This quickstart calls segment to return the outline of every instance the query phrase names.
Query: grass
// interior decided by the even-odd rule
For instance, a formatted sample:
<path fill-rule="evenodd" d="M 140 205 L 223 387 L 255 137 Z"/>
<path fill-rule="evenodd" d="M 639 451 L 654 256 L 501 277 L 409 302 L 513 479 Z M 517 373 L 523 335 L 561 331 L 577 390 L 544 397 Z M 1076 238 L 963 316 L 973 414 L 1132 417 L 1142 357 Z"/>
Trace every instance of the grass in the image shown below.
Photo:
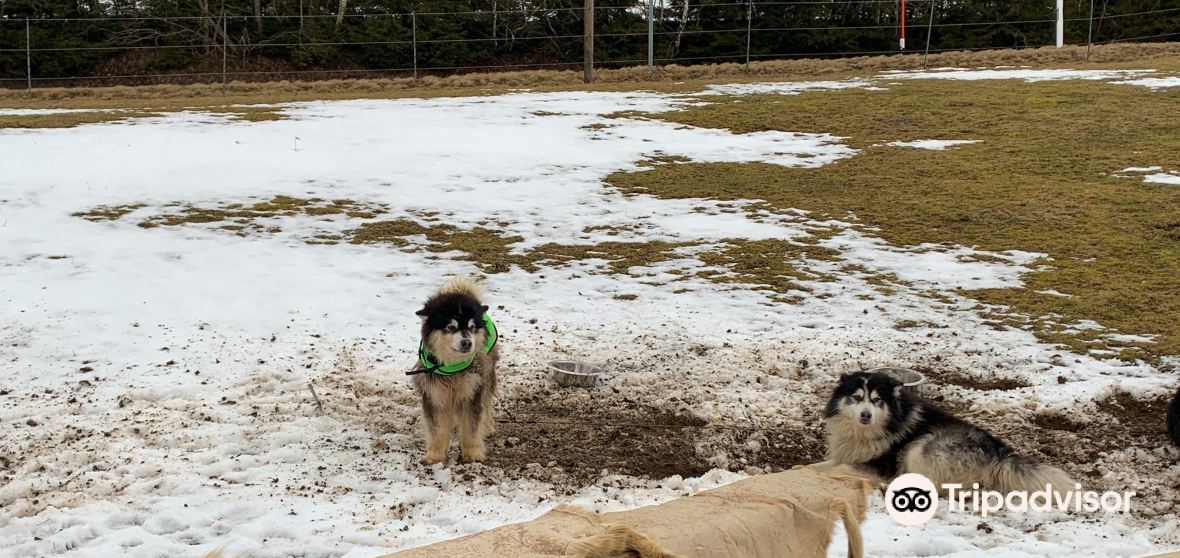
<path fill-rule="evenodd" d="M 312 216 L 343 215 L 354 218 L 369 219 L 384 213 L 384 208 L 373 204 L 365 204 L 343 199 L 329 201 L 317 198 L 306 199 L 280 195 L 267 200 L 248 205 L 234 203 L 211 207 L 202 207 L 183 205 L 171 212 L 150 216 L 139 222 L 138 226 L 143 228 L 172 227 L 189 224 L 225 223 L 218 228 L 243 234 L 247 231 L 268 229 L 257 221 L 263 219 L 301 215 Z M 116 220 L 143 205 L 103 207 L 74 215 L 93 220 Z"/>
<path fill-rule="evenodd" d="M 794 207 L 845 220 L 853 213 L 860 223 L 878 228 L 876 234 L 897 245 L 915 245 L 927 242 L 970 246 L 989 251 L 1020 250 L 1046 253 L 1039 269 L 1023 276 L 1028 288 L 963 291 L 983 303 L 1010 307 L 1003 321 L 1032 328 L 1042 338 L 1077 350 L 1114 349 L 1129 358 L 1180 354 L 1180 188 L 1110 175 L 1124 167 L 1157 165 L 1180 170 L 1180 120 L 1173 115 L 1180 104 L 1180 90 L 1151 91 L 1144 88 L 1088 81 L 1026 83 L 1011 81 L 958 82 L 921 79 L 888 86 L 887 92 L 853 89 L 780 96 L 723 97 L 682 112 L 648 115 L 688 125 L 729 129 L 741 133 L 769 130 L 834 133 L 862 152 L 854 157 L 817 169 L 788 168 L 766 164 L 662 164 L 643 172 L 614 174 L 608 181 L 626 193 L 645 193 L 667 198 L 760 199 L 779 211 Z M 1154 343 L 1113 344 L 1094 334 L 1080 335 L 1065 331 L 1065 324 L 1088 318 L 1124 333 L 1159 334 Z M 941 151 L 883 146 L 886 141 L 928 139 L 982 139 L 982 143 Z M 1065 297 L 1036 292 L 1051 289 L 1070 295 Z"/>
<path fill-rule="evenodd" d="M 1171 116 L 1180 99 L 1180 89 L 1157 91 L 1103 82 L 1067 81 L 1028 84 L 1014 81 L 963 82 L 924 80 L 888 85 L 886 92 L 852 89 L 783 96 L 708 97 L 708 103 L 675 113 L 615 115 L 658 119 L 743 133 L 767 130 L 834 133 L 862 153 L 819 169 L 795 169 L 763 164 L 700 164 L 656 153 L 643 172 L 614 174 L 608 181 L 625 193 L 646 193 L 667 198 L 758 199 L 758 209 L 780 212 L 794 208 L 874 227 L 873 233 L 899 246 L 936 243 L 972 246 L 986 251 L 1027 250 L 1048 255 L 1024 279 L 1028 288 L 964 291 L 996 325 L 1028 328 L 1044 339 L 1079 351 L 1112 349 L 1128 359 L 1180 354 L 1180 195 L 1180 188 L 1110 175 L 1130 165 L 1180 169 L 1180 120 Z M 431 78 L 421 81 L 375 80 L 306 83 L 232 84 L 225 98 L 202 86 L 38 91 L 32 99 L 0 90 L 2 104 L 161 111 L 202 107 L 260 121 L 280 116 L 268 107 L 234 107 L 240 103 L 267 103 L 313 99 L 492 94 L 523 86 L 541 90 L 648 88 L 663 91 L 698 91 L 704 82 L 844 76 L 920 66 L 920 57 L 894 56 L 818 61 L 783 61 L 754 64 L 748 77 L 727 66 L 665 68 L 651 81 L 631 70 L 603 71 L 599 85 L 579 86 L 574 73 L 532 72 Z M 458 251 L 490 273 L 601 258 L 608 273 L 630 273 L 631 268 L 676 259 L 684 244 L 657 242 L 544 245 L 520 254 L 510 247 L 521 239 L 504 234 L 493 222 L 466 231 L 421 214 L 421 220 L 385 220 L 362 223 L 349 232 L 305 239 L 317 243 L 385 243 L 417 250 L 420 235 L 431 252 Z M 706 280 L 757 285 L 790 302 L 806 281 L 826 279 L 802 270 L 801 261 L 840 258 L 809 243 L 732 240 L 696 257 L 724 271 L 694 272 Z M 330 202 L 280 197 L 250 206 L 188 207 L 145 219 L 143 227 L 212 223 L 237 234 L 265 232 L 258 219 L 288 215 L 341 214 L 366 220 L 381 218 L 381 208 L 333 206 Z M 935 55 L 931 66 L 1015 64 L 1081 67 L 1082 48 Z M 1180 70 L 1180 44 L 1096 47 L 1092 67 Z M 983 140 L 942 152 L 886 146 L 885 142 L 936 138 Z M 1158 335 L 1153 342 L 1111 342 L 1102 331 L 1069 329 L 1078 320 L 1092 320 L 1124 333 Z M 842 272 L 858 274 L 887 296 L 902 284 L 894 278 L 872 275 L 847 261 Z M 119 219 L 139 206 L 103 207 L 77 215 L 95 221 Z M 995 257 L 980 255 L 969 259 L 988 262 Z"/>
<path fill-rule="evenodd" d="M 95 111 L 74 112 L 22 115 L 0 115 L 0 129 L 9 128 L 25 128 L 29 129 L 50 128 L 68 128 L 80 125 L 122 121 L 134 118 L 142 118 L 160 115 L 156 113 L 136 110 L 102 111 Z"/>
<path fill-rule="evenodd" d="M 38 88 L 30 92 L 20 89 L 0 89 L 0 106 L 11 108 L 38 108 L 125 109 L 163 112 L 194 109 L 243 114 L 245 119 L 278 117 L 244 114 L 255 110 L 266 114 L 267 108 L 250 109 L 239 106 L 316 100 L 493 95 L 526 88 L 536 91 L 593 90 L 600 91 L 646 89 L 668 92 L 693 92 L 706 83 L 820 78 L 829 79 L 893 70 L 922 69 L 923 57 L 915 54 L 824 59 L 814 58 L 752 62 L 747 70 L 744 64 L 673 65 L 658 67 L 651 78 L 643 66 L 598 70 L 595 85 L 582 84 L 580 71 L 551 70 L 475 73 L 443 77 L 427 76 L 417 81 L 408 78 L 256 82 L 231 82 L 223 93 L 221 84 Z M 1017 65 L 1078 67 L 1086 64 L 1086 47 L 1069 46 L 1061 49 L 1047 48 L 934 53 L 929 56 L 929 67 Z M 1088 67 L 1141 67 L 1147 59 L 1152 67 L 1164 70 L 1180 70 L 1180 43 L 1095 45 Z M 8 123 L 35 121 L 0 117 L 0 128 L 16 127 Z"/>

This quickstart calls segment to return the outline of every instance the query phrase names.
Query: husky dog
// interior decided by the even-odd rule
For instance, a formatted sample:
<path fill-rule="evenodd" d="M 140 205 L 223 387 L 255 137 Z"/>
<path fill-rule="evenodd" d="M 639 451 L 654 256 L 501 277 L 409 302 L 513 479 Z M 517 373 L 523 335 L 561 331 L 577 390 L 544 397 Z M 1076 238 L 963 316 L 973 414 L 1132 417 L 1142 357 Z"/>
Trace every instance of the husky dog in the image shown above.
<path fill-rule="evenodd" d="M 1002 492 L 1043 490 L 1050 484 L 1058 494 L 1075 490 L 1074 482 L 1059 468 L 1041 465 L 1019 455 L 1007 444 L 983 429 L 956 417 L 914 394 L 892 375 L 876 372 L 862 372 L 842 376 L 826 408 L 825 427 L 828 437 L 828 466 L 846 465 L 868 470 L 886 480 L 905 473 L 923 474 L 937 486 L 957 483 L 969 488 L 978 483 L 979 489 Z"/>
<path fill-rule="evenodd" d="M 420 462 L 428 465 L 445 462 L 453 430 L 458 427 L 461 462 L 478 462 L 486 458 L 484 438 L 494 432 L 492 406 L 496 383 L 495 370 L 499 355 L 495 325 L 486 314 L 489 306 L 482 304 L 480 288 L 472 280 L 460 279 L 448 283 L 431 296 L 417 313 L 422 321 L 421 339 L 418 362 L 412 371 L 414 387 L 421 397 L 423 418 L 427 441 L 427 454 Z"/>
<path fill-rule="evenodd" d="M 1176 445 L 1180 446 L 1180 389 L 1178 389 L 1167 410 L 1166 419 L 1168 431 L 1173 441 Z"/>

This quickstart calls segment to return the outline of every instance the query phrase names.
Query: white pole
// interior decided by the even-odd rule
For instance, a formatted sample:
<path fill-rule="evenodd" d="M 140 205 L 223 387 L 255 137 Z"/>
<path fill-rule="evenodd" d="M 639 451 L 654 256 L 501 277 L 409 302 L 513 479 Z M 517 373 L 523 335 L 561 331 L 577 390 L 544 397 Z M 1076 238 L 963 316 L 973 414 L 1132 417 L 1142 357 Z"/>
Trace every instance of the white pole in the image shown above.
<path fill-rule="evenodd" d="M 1061 48 L 1064 44 L 1064 17 L 1063 6 L 1064 0 L 1056 0 L 1056 47 Z"/>

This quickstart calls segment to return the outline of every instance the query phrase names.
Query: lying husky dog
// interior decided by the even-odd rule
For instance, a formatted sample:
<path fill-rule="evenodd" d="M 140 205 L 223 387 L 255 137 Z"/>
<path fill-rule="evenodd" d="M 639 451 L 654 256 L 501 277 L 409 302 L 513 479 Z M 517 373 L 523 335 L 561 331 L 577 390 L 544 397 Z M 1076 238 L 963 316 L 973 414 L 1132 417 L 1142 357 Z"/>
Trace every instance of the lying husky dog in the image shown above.
<path fill-rule="evenodd" d="M 1168 407 L 1166 417 L 1168 431 L 1173 441 L 1176 445 L 1180 446 L 1180 389 L 1178 389 L 1173 399 Z"/>
<path fill-rule="evenodd" d="M 419 360 L 414 369 L 406 374 L 414 375 L 413 383 L 422 400 L 423 419 L 427 440 L 427 454 L 421 462 L 428 465 L 445 462 L 452 432 L 457 425 L 459 430 L 460 457 L 462 462 L 481 462 L 486 456 L 484 438 L 494 432 L 492 405 L 496 384 L 495 368 L 499 357 L 495 325 L 486 314 L 488 307 L 482 303 L 480 290 L 474 282 L 464 279 L 451 282 L 432 295 L 417 314 L 422 319 L 422 337 L 419 349 Z"/>
<path fill-rule="evenodd" d="M 1058 494 L 1074 490 L 1074 482 L 1060 469 L 1038 464 L 1016 454 L 1012 448 L 988 432 L 937 407 L 914 394 L 896 378 L 884 373 L 861 372 L 842 376 L 826 408 L 825 425 L 828 437 L 828 461 L 823 464 L 829 466 L 845 465 L 867 470 L 885 479 L 906 473 L 918 473 L 927 477 L 937 486 L 956 483 L 968 488 L 978 482 L 979 489 L 1002 492 L 1043 490 L 1050 484 Z"/>

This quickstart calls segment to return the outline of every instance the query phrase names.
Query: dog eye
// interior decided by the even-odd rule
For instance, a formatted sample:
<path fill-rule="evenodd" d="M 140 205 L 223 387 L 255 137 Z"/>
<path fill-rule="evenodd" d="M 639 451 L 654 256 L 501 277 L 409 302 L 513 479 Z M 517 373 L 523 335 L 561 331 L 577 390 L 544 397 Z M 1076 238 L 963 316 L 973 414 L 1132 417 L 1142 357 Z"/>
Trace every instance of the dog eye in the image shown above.
<path fill-rule="evenodd" d="M 448 325 L 446 329 L 446 331 L 453 333 L 457 331 L 457 327 L 454 325 Z"/>
<path fill-rule="evenodd" d="M 863 397 L 859 395 L 853 395 L 852 398 L 855 402 L 861 402 L 863 399 Z"/>
<path fill-rule="evenodd" d="M 881 399 L 879 398 L 873 398 L 875 399 L 871 399 L 871 403 L 875 404 L 880 403 Z"/>

